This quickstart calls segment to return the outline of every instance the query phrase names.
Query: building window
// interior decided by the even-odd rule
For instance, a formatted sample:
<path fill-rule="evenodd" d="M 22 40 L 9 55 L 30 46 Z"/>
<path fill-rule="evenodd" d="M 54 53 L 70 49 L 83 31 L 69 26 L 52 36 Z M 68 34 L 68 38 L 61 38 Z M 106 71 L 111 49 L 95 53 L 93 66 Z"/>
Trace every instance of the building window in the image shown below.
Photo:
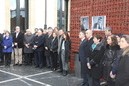
<path fill-rule="evenodd" d="M 60 29 L 64 28 L 64 10 L 65 12 L 64 6 L 65 2 L 64 4 L 64 0 L 58 0 L 57 5 L 58 5 L 57 8 L 57 25 Z"/>
<path fill-rule="evenodd" d="M 57 8 L 58 6 L 57 10 L 58 8 L 57 13 L 57 17 L 58 21 L 57 19 L 57 25 L 60 29 L 64 29 L 66 32 L 68 28 L 68 4 L 69 0 L 58 0 L 58 4 Z"/>
<path fill-rule="evenodd" d="M 21 30 L 24 31 L 26 31 L 24 30 L 28 28 L 28 0 L 10 0 L 11 4 L 10 11 L 11 17 L 10 21 L 11 19 L 11 31 L 14 31 L 16 26 L 20 26 Z"/>

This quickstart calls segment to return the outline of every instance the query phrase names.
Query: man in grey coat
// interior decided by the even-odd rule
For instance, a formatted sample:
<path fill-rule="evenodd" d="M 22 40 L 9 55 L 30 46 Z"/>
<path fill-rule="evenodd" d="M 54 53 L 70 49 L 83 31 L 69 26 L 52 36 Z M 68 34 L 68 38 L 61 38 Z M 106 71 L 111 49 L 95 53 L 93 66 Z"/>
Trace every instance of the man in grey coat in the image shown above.
<path fill-rule="evenodd" d="M 27 29 L 25 34 L 24 37 L 24 53 L 25 59 L 24 57 L 25 61 L 25 65 L 29 65 L 32 64 L 33 52 L 32 46 L 31 45 L 33 41 L 34 37 L 34 35 L 32 34 L 30 29 Z"/>

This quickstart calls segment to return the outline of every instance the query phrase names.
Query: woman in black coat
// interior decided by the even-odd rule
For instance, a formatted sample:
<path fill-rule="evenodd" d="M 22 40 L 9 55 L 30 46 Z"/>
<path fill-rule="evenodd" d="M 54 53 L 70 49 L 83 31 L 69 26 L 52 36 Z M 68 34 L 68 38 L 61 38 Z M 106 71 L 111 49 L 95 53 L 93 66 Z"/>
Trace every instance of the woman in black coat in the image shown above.
<path fill-rule="evenodd" d="M 57 35 L 54 31 L 52 35 L 53 37 L 50 44 L 50 53 L 51 57 L 50 55 L 51 58 L 52 70 L 56 70 L 57 68 L 57 62 L 58 56 L 57 52 L 58 48 L 58 40 Z"/>
<path fill-rule="evenodd" d="M 129 86 L 129 35 L 126 35 L 122 36 L 122 37 L 120 41 L 120 47 L 122 50 L 123 51 L 120 59 L 117 72 L 116 77 L 116 85 L 114 86 Z"/>
<path fill-rule="evenodd" d="M 106 49 L 104 53 L 104 57 L 103 64 L 104 65 L 103 70 L 103 74 L 104 80 L 105 80 L 107 85 L 110 86 L 114 86 L 115 84 L 114 79 L 113 81 L 110 77 L 110 73 L 113 63 L 116 58 L 117 54 L 116 52 L 119 50 L 120 50 L 120 48 L 118 44 L 116 36 L 110 35 L 112 36 L 108 36 L 107 40 L 107 44 Z"/>
<path fill-rule="evenodd" d="M 68 64 L 70 57 L 70 41 L 69 36 L 67 32 L 66 31 L 63 35 L 63 39 L 64 38 L 62 41 L 61 46 L 61 59 L 63 71 L 63 75 L 66 76 L 68 72 L 69 66 L 68 68 Z"/>
<path fill-rule="evenodd" d="M 101 60 L 104 54 L 104 47 L 101 42 L 102 37 L 98 35 L 94 36 L 93 40 L 94 42 L 91 47 L 89 54 L 89 60 L 90 68 L 88 67 L 90 70 L 89 69 L 91 76 L 92 80 L 91 84 L 92 82 L 92 86 L 100 86 L 100 78 L 102 74 L 102 69 Z"/>

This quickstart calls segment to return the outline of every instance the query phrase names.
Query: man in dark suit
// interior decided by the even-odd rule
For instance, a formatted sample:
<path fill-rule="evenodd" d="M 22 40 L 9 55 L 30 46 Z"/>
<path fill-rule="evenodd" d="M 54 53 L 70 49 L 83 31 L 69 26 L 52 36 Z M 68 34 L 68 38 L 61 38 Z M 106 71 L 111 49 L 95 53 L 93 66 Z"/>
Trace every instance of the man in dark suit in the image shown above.
<path fill-rule="evenodd" d="M 111 27 L 106 27 L 105 30 L 105 36 L 102 41 L 102 43 L 104 47 L 105 49 L 107 44 L 107 40 L 108 36 L 111 36 L 112 35 L 112 31 Z"/>
<path fill-rule="evenodd" d="M 15 65 L 18 65 L 18 63 L 20 67 L 22 64 L 22 56 L 23 42 L 24 34 L 20 31 L 20 27 L 18 26 L 16 26 L 14 35 L 13 36 L 14 45 L 15 59 Z"/>
<path fill-rule="evenodd" d="M 48 68 L 51 67 L 52 67 L 51 59 L 50 54 L 50 46 L 53 36 L 52 35 L 53 31 L 52 27 L 49 27 L 48 30 L 48 34 L 46 35 L 45 42 L 45 53 L 47 66 Z"/>
<path fill-rule="evenodd" d="M 86 33 L 87 43 L 86 49 L 85 54 L 86 52 L 87 57 L 89 57 L 90 53 L 90 49 L 92 44 L 93 44 L 93 38 L 92 33 L 93 35 L 92 29 L 91 31 L 90 29 L 85 32 Z M 89 86 L 92 86 L 92 79 L 90 75 L 90 71 L 91 67 L 89 63 L 89 59 L 87 58 L 87 62 L 88 72 L 87 76 L 88 74 L 88 80 Z"/>
<path fill-rule="evenodd" d="M 79 34 L 79 37 L 81 40 L 79 48 L 79 60 L 81 64 L 81 75 L 83 79 L 83 81 L 81 85 L 82 86 L 88 86 L 88 74 L 87 76 L 88 72 L 88 69 L 86 65 L 87 65 L 87 54 L 86 53 L 87 49 L 87 45 L 85 37 L 85 31 L 81 31 Z"/>
<path fill-rule="evenodd" d="M 43 60 L 44 56 L 43 58 L 44 50 L 44 44 L 45 38 L 43 34 L 43 30 L 42 29 L 38 29 L 37 33 L 37 37 L 36 35 L 34 39 L 32 46 L 33 45 L 34 52 L 35 64 L 36 69 L 37 67 L 42 68 L 43 68 Z"/>

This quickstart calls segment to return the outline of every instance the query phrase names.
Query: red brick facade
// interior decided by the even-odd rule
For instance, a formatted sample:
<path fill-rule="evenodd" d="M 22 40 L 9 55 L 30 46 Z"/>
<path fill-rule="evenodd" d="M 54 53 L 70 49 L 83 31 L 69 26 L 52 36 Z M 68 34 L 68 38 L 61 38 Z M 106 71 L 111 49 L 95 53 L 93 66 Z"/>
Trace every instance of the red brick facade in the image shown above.
<path fill-rule="evenodd" d="M 113 30 L 113 33 L 118 33 L 129 34 L 129 0 L 71 0 L 71 7 L 70 12 L 71 10 L 70 26 L 72 46 L 71 47 L 71 62 L 70 67 L 73 72 L 74 70 L 74 64 L 75 52 L 79 51 L 78 50 L 79 42 L 80 42 L 78 36 L 78 34 L 80 30 L 80 17 L 83 16 L 89 16 L 90 28 L 91 26 L 92 15 L 93 16 L 100 16 L 105 15 L 106 17 L 106 26 L 110 26 Z M 105 33 L 103 32 L 97 31 L 93 33 L 98 34 L 104 35 L 103 34 Z"/>

